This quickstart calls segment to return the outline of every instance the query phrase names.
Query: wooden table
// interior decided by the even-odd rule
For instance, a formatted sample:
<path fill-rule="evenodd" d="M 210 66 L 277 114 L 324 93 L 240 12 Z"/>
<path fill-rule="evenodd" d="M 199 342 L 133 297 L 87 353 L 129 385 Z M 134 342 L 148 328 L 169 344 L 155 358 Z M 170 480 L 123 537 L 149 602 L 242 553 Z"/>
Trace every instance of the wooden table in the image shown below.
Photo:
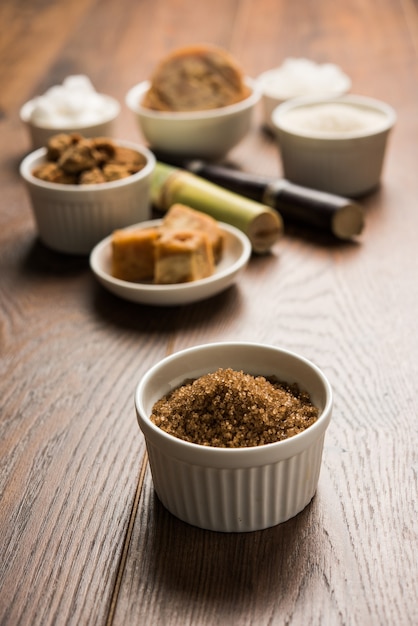
<path fill-rule="evenodd" d="M 0 6 L 0 102 L 1 156 L 0 183 L 1 497 L 0 622 L 2 626 L 67 624 L 148 625 L 410 625 L 418 623 L 417 520 L 418 309 L 417 266 L 418 198 L 418 17 L 414 0 L 286 2 L 282 0 L 138 1 L 4 2 Z M 179 45 L 209 41 L 229 49 L 249 75 L 256 76 L 291 56 L 338 63 L 352 78 L 352 92 L 383 99 L 395 108 L 399 119 L 390 139 L 381 188 L 361 201 L 366 213 L 366 229 L 357 242 L 341 243 L 321 234 L 290 230 L 270 255 L 254 257 L 237 285 L 205 302 L 174 308 L 146 307 L 118 299 L 98 285 L 85 258 L 56 254 L 39 243 L 25 189 L 18 175 L 18 164 L 31 147 L 18 115 L 21 104 L 72 74 L 87 73 L 98 90 L 117 97 L 122 104 L 117 136 L 142 141 L 131 114 L 123 104 L 127 90 L 148 75 L 162 55 Z M 327 434 L 318 492 L 309 506 L 294 519 L 271 529 L 245 534 L 224 534 L 201 530 L 180 522 L 165 510 L 155 496 L 133 404 L 134 390 L 143 373 L 164 356 L 187 347 L 222 340 L 245 340 L 276 344 L 303 354 L 324 369 L 336 394 L 333 419 Z M 251 133 L 229 156 L 236 166 L 252 173 L 281 175 L 281 162 L 273 139 L 262 131 L 259 110 Z"/>

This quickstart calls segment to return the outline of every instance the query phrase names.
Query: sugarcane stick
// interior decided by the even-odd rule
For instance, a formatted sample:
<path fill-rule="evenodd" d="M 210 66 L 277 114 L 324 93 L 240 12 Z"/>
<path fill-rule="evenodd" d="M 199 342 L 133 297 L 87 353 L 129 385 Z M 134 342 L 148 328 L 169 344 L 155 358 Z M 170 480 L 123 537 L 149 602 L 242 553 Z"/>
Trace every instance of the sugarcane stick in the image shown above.
<path fill-rule="evenodd" d="M 265 205 L 225 189 L 185 170 L 157 162 L 151 185 L 151 199 L 154 206 L 159 210 L 165 212 L 175 203 L 181 203 L 210 215 L 217 220 L 235 226 L 247 235 L 251 242 L 253 251 L 257 253 L 267 253 L 283 234 L 283 222 L 279 213 Z"/>
<path fill-rule="evenodd" d="M 326 232 L 339 239 L 348 240 L 360 234 L 364 227 L 365 217 L 363 208 L 354 200 L 326 192 L 297 185 L 283 178 L 262 176 L 240 171 L 232 168 L 195 159 L 184 159 L 157 153 L 157 158 L 171 165 L 181 168 L 234 192 L 271 207 L 279 212 L 285 224 L 294 224 L 310 229 L 314 229 Z"/>

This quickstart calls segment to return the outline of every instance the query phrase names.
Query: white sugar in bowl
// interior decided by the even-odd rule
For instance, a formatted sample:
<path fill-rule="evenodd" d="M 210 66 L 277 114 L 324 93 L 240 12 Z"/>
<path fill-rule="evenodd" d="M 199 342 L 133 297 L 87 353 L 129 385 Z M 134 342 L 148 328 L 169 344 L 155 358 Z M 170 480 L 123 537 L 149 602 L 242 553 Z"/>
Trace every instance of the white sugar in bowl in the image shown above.
<path fill-rule="evenodd" d="M 257 80 L 259 88 L 262 93 L 262 103 L 265 127 L 273 131 L 274 129 L 271 117 L 274 110 L 278 105 L 290 99 L 302 97 L 336 97 L 348 93 L 351 88 L 351 79 L 339 66 L 333 63 L 317 63 L 310 59 L 289 57 L 285 59 L 279 67 L 268 70 L 262 73 Z"/>
<path fill-rule="evenodd" d="M 297 184 L 345 196 L 354 197 L 374 190 L 380 183 L 389 135 L 396 121 L 396 113 L 389 104 L 375 99 L 356 95 L 346 95 L 334 98 L 303 98 L 291 100 L 280 105 L 273 111 L 272 120 L 282 161 L 285 178 Z"/>
<path fill-rule="evenodd" d="M 29 134 L 33 149 L 44 147 L 50 137 L 59 133 L 70 133 L 77 132 L 86 137 L 112 137 L 114 129 L 114 124 L 120 112 L 120 105 L 118 101 L 109 95 L 98 93 L 94 88 L 87 76 L 81 75 L 67 76 L 61 85 L 56 85 L 48 89 L 44 94 L 34 97 L 23 105 L 20 110 L 20 117 Z"/>

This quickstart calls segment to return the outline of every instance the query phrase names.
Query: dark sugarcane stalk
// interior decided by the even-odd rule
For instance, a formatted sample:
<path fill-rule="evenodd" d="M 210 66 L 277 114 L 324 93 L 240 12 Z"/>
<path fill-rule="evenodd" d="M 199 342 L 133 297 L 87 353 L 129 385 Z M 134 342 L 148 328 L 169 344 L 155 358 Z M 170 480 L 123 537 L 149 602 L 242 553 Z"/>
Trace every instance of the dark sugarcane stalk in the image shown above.
<path fill-rule="evenodd" d="M 154 206 L 163 212 L 168 210 L 173 204 L 181 203 L 208 214 L 219 221 L 228 223 L 236 227 L 246 234 L 250 240 L 254 252 L 261 253 L 268 252 L 271 248 L 283 235 L 283 224 L 280 215 L 270 207 L 243 196 L 235 193 L 190 172 L 183 169 L 157 162 L 153 175 L 151 187 L 151 198 Z"/>
<path fill-rule="evenodd" d="M 254 175 L 227 167 L 211 164 L 198 160 L 181 160 L 165 155 L 157 155 L 158 158 L 163 158 L 167 161 L 229 190 L 271 207 L 280 213 L 285 223 L 294 223 L 306 227 L 311 227 L 327 232 L 340 239 L 347 240 L 361 233 L 364 226 L 364 211 L 360 205 L 348 198 L 294 184 L 284 179 Z"/>

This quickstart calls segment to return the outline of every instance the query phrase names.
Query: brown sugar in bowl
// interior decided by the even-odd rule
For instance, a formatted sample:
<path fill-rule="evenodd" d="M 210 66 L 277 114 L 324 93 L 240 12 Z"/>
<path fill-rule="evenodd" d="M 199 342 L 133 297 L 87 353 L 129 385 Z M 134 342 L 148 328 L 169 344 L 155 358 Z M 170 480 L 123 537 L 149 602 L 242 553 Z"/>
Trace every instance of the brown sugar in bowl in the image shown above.
<path fill-rule="evenodd" d="M 330 384 L 320 369 L 308 360 L 292 352 L 274 346 L 244 342 L 223 342 L 193 347 L 174 354 L 160 361 L 145 374 L 136 389 L 135 403 L 138 422 L 145 438 L 155 490 L 163 505 L 173 514 L 184 521 L 205 529 L 227 532 L 240 532 L 258 530 L 276 525 L 296 515 L 306 507 L 316 492 L 320 471 L 325 433 L 330 421 L 332 409 L 332 392 Z M 229 368 L 256 376 L 273 376 L 290 384 L 296 383 L 300 389 L 308 393 L 313 404 L 318 410 L 318 417 L 308 428 L 283 440 L 261 445 L 232 448 L 193 443 L 167 433 L 152 421 L 151 417 L 155 403 L 188 380 L 198 378 L 220 368 Z"/>

